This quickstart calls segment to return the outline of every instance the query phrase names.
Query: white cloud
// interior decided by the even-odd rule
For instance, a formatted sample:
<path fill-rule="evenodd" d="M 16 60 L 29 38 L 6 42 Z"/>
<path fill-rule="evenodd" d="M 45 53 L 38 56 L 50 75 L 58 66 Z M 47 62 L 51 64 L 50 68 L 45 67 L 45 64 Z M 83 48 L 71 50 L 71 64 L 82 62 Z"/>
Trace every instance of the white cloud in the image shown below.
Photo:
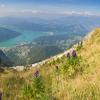
<path fill-rule="evenodd" d="M 24 13 L 28 14 L 26 13 L 35 14 L 40 13 L 38 12 L 40 11 L 36 10 L 31 9 L 33 10 L 29 9 L 22 9 L 24 10 L 20 10 L 19 13 L 26 14 Z"/>
<path fill-rule="evenodd" d="M 57 10 L 50 10 L 36 9 L 29 9 L 15 8 L 12 9 L 12 8 L 5 5 L 6 4 L 1 4 L 0 7 L 0 16 L 8 16 L 9 15 L 10 16 L 15 15 L 16 17 L 16 15 L 20 16 L 24 16 L 29 15 L 27 16 L 38 15 L 66 15 L 64 16 L 71 15 L 77 15 L 92 16 L 100 16 L 100 14 L 98 14 L 91 12 L 84 12 L 86 11 L 80 12 L 81 11 L 77 12 L 79 11 L 73 11 L 59 10 L 61 11 Z M 52 33 L 51 34 L 52 36 Z"/>
<path fill-rule="evenodd" d="M 73 11 L 67 12 L 69 11 L 60 12 L 63 13 L 61 14 L 68 15 L 77 15 L 90 16 L 100 16 L 100 14 L 95 13 L 91 12 L 81 12 Z"/>

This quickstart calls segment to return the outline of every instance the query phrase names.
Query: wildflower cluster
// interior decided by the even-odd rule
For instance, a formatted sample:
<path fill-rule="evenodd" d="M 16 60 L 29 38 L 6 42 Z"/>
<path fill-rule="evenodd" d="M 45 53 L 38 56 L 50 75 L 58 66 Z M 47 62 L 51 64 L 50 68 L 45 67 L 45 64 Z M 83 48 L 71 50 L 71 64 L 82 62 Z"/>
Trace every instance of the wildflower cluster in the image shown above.
<path fill-rule="evenodd" d="M 67 58 L 70 58 L 70 53 L 69 52 L 66 54 Z"/>
<path fill-rule="evenodd" d="M 39 100 L 37 99 L 41 100 L 44 96 L 45 89 L 43 81 L 43 78 L 39 75 L 39 71 L 37 71 L 34 73 L 34 77 L 32 85 L 34 87 L 33 96 L 34 94 L 34 99 Z"/>
<path fill-rule="evenodd" d="M 76 51 L 74 49 L 72 52 L 72 56 L 73 58 L 77 57 Z"/>
<path fill-rule="evenodd" d="M 62 68 L 62 69 L 65 75 L 66 74 L 68 76 L 74 76 L 76 73 L 76 71 L 77 73 L 80 68 L 80 58 L 77 54 L 76 50 L 73 49 L 71 52 L 67 52 L 66 55 L 67 60 L 63 63 Z"/>
<path fill-rule="evenodd" d="M 40 72 L 38 70 L 34 72 L 36 73 L 33 74 L 33 80 L 32 78 L 33 81 L 31 85 L 29 84 L 27 84 L 24 88 L 24 96 L 26 96 L 28 98 L 35 100 L 44 100 L 46 98 L 46 94 L 45 90 L 44 81 L 41 75 L 40 76 Z"/>
<path fill-rule="evenodd" d="M 77 57 L 77 54 L 75 50 L 72 50 L 71 54 L 70 52 L 67 52 L 66 56 L 68 59 L 72 57 L 73 58 Z"/>
<path fill-rule="evenodd" d="M 38 70 L 34 73 L 34 77 L 38 77 L 39 75 L 39 71 Z"/>

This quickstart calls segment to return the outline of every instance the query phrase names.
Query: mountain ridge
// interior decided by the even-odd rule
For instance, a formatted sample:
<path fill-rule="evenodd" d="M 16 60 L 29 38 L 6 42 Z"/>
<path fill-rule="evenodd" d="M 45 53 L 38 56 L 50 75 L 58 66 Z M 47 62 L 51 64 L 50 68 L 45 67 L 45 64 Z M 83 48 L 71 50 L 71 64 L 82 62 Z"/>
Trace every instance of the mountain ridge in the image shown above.
<path fill-rule="evenodd" d="M 7 56 L 1 49 L 0 52 L 0 67 L 9 67 L 13 66 L 13 64 Z"/>

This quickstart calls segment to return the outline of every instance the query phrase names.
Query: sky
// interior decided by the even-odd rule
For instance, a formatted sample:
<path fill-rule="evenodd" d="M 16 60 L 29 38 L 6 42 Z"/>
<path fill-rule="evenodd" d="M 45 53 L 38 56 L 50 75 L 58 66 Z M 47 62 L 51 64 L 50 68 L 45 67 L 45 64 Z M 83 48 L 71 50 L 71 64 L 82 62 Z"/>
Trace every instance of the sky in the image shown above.
<path fill-rule="evenodd" d="M 47 15 L 60 14 L 66 15 L 69 14 L 73 14 L 88 15 L 93 15 L 100 16 L 100 0 L 0 0 L 0 16 L 10 16 L 15 15 L 15 16 L 19 15 L 21 16 L 30 15 L 30 16 L 34 15 L 38 15 L 47 14 Z"/>

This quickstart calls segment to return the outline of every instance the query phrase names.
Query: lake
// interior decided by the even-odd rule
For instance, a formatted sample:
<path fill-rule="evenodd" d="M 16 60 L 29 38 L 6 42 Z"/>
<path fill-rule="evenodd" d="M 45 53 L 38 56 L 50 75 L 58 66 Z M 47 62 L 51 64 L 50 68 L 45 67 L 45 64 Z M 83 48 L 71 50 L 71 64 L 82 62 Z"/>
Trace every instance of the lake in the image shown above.
<path fill-rule="evenodd" d="M 19 32 L 22 33 L 21 35 L 15 38 L 13 38 L 3 42 L 0 42 L 0 47 L 11 47 L 17 45 L 19 45 L 23 43 L 29 43 L 33 41 L 33 39 L 38 38 L 36 37 L 48 35 L 48 33 L 46 32 L 35 32 L 29 31 L 25 31 L 23 32 Z"/>
<path fill-rule="evenodd" d="M 10 39 L 2 42 L 0 42 L 0 47 L 12 47 L 17 45 L 24 44 L 32 42 L 35 38 L 37 38 L 41 36 L 48 36 L 55 35 L 66 34 L 70 34 L 66 32 L 45 32 L 41 31 L 43 32 L 38 32 L 23 30 L 25 31 L 17 30 L 16 28 L 17 33 L 18 32 L 22 34 L 20 35 L 15 38 Z"/>

